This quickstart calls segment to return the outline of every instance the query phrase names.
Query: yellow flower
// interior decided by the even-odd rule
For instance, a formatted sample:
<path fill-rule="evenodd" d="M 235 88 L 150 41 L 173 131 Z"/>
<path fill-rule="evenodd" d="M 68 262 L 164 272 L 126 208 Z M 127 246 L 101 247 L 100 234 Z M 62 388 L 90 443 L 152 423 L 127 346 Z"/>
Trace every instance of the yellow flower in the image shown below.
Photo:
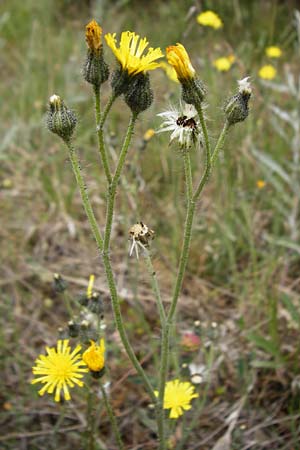
<path fill-rule="evenodd" d="M 55 391 L 54 401 L 59 402 L 60 400 L 61 389 L 63 390 L 64 398 L 69 401 L 70 399 L 69 387 L 73 388 L 76 384 L 81 387 L 83 386 L 83 382 L 79 380 L 83 377 L 83 372 L 88 372 L 87 368 L 80 366 L 85 366 L 80 354 L 81 346 L 78 344 L 72 352 L 69 343 L 69 339 L 58 340 L 57 345 L 57 349 L 46 347 L 47 355 L 40 355 L 36 362 L 36 366 L 32 367 L 33 374 L 39 377 L 31 381 L 31 384 L 41 383 L 45 384 L 39 392 L 41 396 L 46 392 L 51 394 Z"/>
<path fill-rule="evenodd" d="M 95 278 L 95 275 L 90 275 L 89 280 L 89 281 L 87 289 L 87 298 L 90 299 L 92 298 L 93 291 L 93 287 Z"/>
<path fill-rule="evenodd" d="M 86 35 L 85 33 L 86 38 L 86 42 L 91 51 L 95 51 L 99 50 L 102 44 L 101 40 L 102 30 L 102 29 L 95 20 L 92 20 L 86 27 Z"/>
<path fill-rule="evenodd" d="M 193 398 L 197 398 L 199 394 L 194 393 L 195 387 L 189 382 L 181 382 L 177 379 L 167 382 L 165 388 L 164 405 L 164 409 L 171 409 L 169 417 L 176 419 L 183 414 L 183 410 L 187 410 L 191 409 L 190 403 Z M 155 391 L 155 395 L 158 396 L 158 391 Z"/>
<path fill-rule="evenodd" d="M 197 22 L 202 25 L 211 27 L 215 29 L 219 29 L 223 26 L 223 22 L 220 18 L 215 12 L 209 10 L 199 14 L 197 17 Z"/>
<path fill-rule="evenodd" d="M 266 183 L 265 181 L 261 180 L 257 180 L 256 185 L 258 189 L 263 189 L 265 187 Z"/>
<path fill-rule="evenodd" d="M 230 55 L 226 57 L 221 57 L 213 61 L 213 65 L 215 66 L 218 71 L 228 71 L 231 67 L 235 60 L 235 59 L 234 55 Z"/>
<path fill-rule="evenodd" d="M 277 46 L 268 46 L 265 51 L 267 56 L 271 58 L 278 58 L 282 56 L 282 50 Z"/>
<path fill-rule="evenodd" d="M 102 370 L 105 364 L 105 345 L 103 337 L 100 341 L 100 345 L 98 346 L 95 342 L 91 340 L 90 343 L 90 347 L 83 353 L 82 358 L 88 367 L 92 372 L 98 372 Z"/>
<path fill-rule="evenodd" d="M 144 141 L 149 141 L 155 134 L 155 130 L 150 128 L 151 129 L 149 129 L 145 132 L 143 137 Z"/>
<path fill-rule="evenodd" d="M 150 70 L 154 70 L 161 65 L 155 61 L 163 56 L 160 48 L 149 48 L 147 54 L 142 55 L 149 43 L 146 38 L 141 39 L 139 35 L 138 35 L 133 32 L 127 31 L 122 33 L 118 49 L 116 42 L 116 33 L 110 34 L 106 34 L 105 37 L 107 44 L 111 49 L 121 65 L 123 70 L 128 72 L 129 75 L 133 75 Z"/>
<path fill-rule="evenodd" d="M 260 78 L 267 80 L 271 80 L 274 79 L 277 73 L 276 69 L 274 66 L 270 65 L 264 65 L 264 66 L 260 68 L 259 73 Z"/>
<path fill-rule="evenodd" d="M 161 68 L 163 69 L 170 80 L 175 82 L 177 83 L 179 82 L 177 76 L 175 69 L 169 64 L 165 62 L 161 62 L 160 65 Z"/>
<path fill-rule="evenodd" d="M 186 80 L 193 79 L 195 75 L 195 70 L 192 65 L 188 54 L 185 48 L 182 44 L 178 43 L 174 46 L 170 46 L 166 48 L 167 55 L 167 59 L 170 65 L 175 69 L 178 79 L 179 80 Z"/>

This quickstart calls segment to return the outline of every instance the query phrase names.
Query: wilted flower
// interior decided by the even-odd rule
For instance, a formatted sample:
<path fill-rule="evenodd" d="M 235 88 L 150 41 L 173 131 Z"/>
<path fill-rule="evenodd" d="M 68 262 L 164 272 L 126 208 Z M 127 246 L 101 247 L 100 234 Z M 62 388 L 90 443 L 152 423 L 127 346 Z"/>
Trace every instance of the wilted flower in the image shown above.
<path fill-rule="evenodd" d="M 189 149 L 191 145 L 201 141 L 201 135 L 198 121 L 197 120 L 197 112 L 193 105 L 184 104 L 184 106 L 180 105 L 179 110 L 175 108 L 158 114 L 158 116 L 163 118 L 164 120 L 160 128 L 157 133 L 165 132 L 169 131 L 172 132 L 170 136 L 170 142 L 177 140 L 182 148 Z"/>
<path fill-rule="evenodd" d="M 135 250 L 137 259 L 139 258 L 139 254 L 138 249 L 140 246 L 143 250 L 149 246 L 150 239 L 151 241 L 154 237 L 154 231 L 148 228 L 148 226 L 142 222 L 138 222 L 131 227 L 129 231 L 129 235 L 132 242 L 132 243 L 129 254 L 131 256 L 133 252 L 133 250 Z"/>
<path fill-rule="evenodd" d="M 101 37 L 102 33 L 102 29 L 95 20 L 92 20 L 86 27 L 86 41 L 89 48 L 93 51 L 98 51 L 100 48 L 102 44 Z"/>
<path fill-rule="evenodd" d="M 222 21 L 218 15 L 214 12 L 209 10 L 199 14 L 197 17 L 197 21 L 200 25 L 212 27 L 212 28 L 217 29 L 221 28 L 223 25 Z"/>
<path fill-rule="evenodd" d="M 270 58 L 278 58 L 282 56 L 282 50 L 277 46 L 268 46 L 265 51 L 266 55 Z"/>
<path fill-rule="evenodd" d="M 102 29 L 94 19 L 86 27 L 86 33 L 85 35 L 88 48 L 87 55 L 83 70 L 83 75 L 85 80 L 99 89 L 100 85 L 108 79 L 109 74 L 109 70 L 108 66 L 104 60 L 103 53 L 103 48 L 101 36 L 102 36 Z"/>
<path fill-rule="evenodd" d="M 169 417 L 175 419 L 184 414 L 184 410 L 191 410 L 191 400 L 198 397 L 198 393 L 194 393 L 195 387 L 189 382 L 181 382 L 177 379 L 167 382 L 165 387 L 164 404 L 164 409 L 171 409 Z M 158 391 L 155 391 L 155 394 L 158 398 Z"/>
<path fill-rule="evenodd" d="M 224 72 L 228 71 L 231 67 L 235 60 L 235 59 L 234 55 L 230 55 L 226 57 L 221 57 L 213 61 L 213 65 L 215 66 L 218 71 Z"/>
<path fill-rule="evenodd" d="M 57 349 L 46 347 L 47 355 L 40 355 L 36 362 L 36 366 L 32 367 L 33 374 L 39 377 L 31 381 L 31 384 L 42 383 L 44 384 L 43 388 L 39 391 L 39 395 L 43 396 L 45 392 L 51 394 L 55 391 L 54 401 L 59 402 L 62 389 L 66 400 L 70 400 L 69 386 L 73 388 L 76 384 L 82 388 L 83 383 L 80 379 L 83 377 L 83 373 L 89 372 L 81 358 L 80 352 L 81 346 L 77 345 L 75 349 L 71 352 L 68 339 L 64 340 L 58 340 L 57 345 Z"/>
<path fill-rule="evenodd" d="M 270 65 L 265 65 L 261 67 L 258 73 L 260 78 L 267 80 L 271 80 L 275 78 L 277 73 L 276 69 L 274 66 Z"/>

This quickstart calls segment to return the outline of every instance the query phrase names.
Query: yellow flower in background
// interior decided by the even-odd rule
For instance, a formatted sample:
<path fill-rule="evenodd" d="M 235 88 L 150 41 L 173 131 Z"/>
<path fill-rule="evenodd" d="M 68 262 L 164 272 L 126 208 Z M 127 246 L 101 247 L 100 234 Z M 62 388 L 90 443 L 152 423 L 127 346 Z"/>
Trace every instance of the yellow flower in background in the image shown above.
<path fill-rule="evenodd" d="M 33 374 L 38 376 L 37 378 L 31 381 L 31 384 L 41 383 L 45 384 L 39 392 L 41 396 L 45 394 L 45 392 L 51 394 L 55 391 L 54 401 L 59 402 L 60 400 L 61 392 L 62 390 L 65 400 L 70 400 L 69 387 L 73 388 L 75 384 L 82 387 L 84 383 L 80 380 L 83 376 L 83 373 L 88 372 L 88 370 L 82 360 L 80 352 L 81 346 L 77 345 L 71 353 L 71 348 L 69 345 L 69 339 L 64 340 L 58 340 L 57 345 L 57 349 L 46 347 L 47 355 L 40 355 L 36 362 L 36 366 L 32 367 Z"/>
<path fill-rule="evenodd" d="M 141 39 L 139 35 L 135 34 L 134 32 L 126 31 L 127 32 L 122 32 L 119 45 L 117 48 L 116 33 L 110 34 L 106 34 L 105 37 L 107 44 L 111 49 L 121 65 L 123 70 L 128 72 L 129 75 L 133 75 L 158 68 L 161 65 L 155 61 L 164 56 L 160 48 L 149 48 L 147 54 L 143 54 L 149 43 L 146 38 Z"/>
<path fill-rule="evenodd" d="M 231 67 L 235 60 L 235 59 L 234 55 L 230 55 L 226 57 L 221 57 L 213 61 L 213 64 L 215 68 L 219 71 L 224 72 L 228 71 Z"/>
<path fill-rule="evenodd" d="M 179 82 L 177 76 L 175 69 L 169 64 L 165 62 L 161 62 L 160 65 L 161 68 L 163 69 L 170 80 L 177 83 Z"/>
<path fill-rule="evenodd" d="M 98 346 L 95 342 L 91 340 L 90 343 L 90 347 L 83 353 L 82 358 L 90 370 L 90 371 L 94 372 L 98 372 L 102 370 L 105 364 L 105 345 L 103 337 L 100 341 L 100 345 Z"/>
<path fill-rule="evenodd" d="M 260 78 L 267 80 L 271 80 L 275 78 L 277 73 L 276 69 L 274 66 L 270 65 L 265 65 L 261 67 L 258 73 Z"/>
<path fill-rule="evenodd" d="M 282 56 L 282 50 L 277 46 L 268 46 L 265 51 L 266 55 L 270 58 L 278 58 Z"/>
<path fill-rule="evenodd" d="M 217 29 L 221 28 L 223 25 L 223 23 L 219 16 L 214 12 L 210 10 L 209 10 L 199 14 L 197 17 L 197 21 L 200 25 L 212 27 L 212 28 Z"/>
<path fill-rule="evenodd" d="M 171 409 L 169 417 L 175 419 L 184 414 L 184 410 L 190 410 L 191 406 L 190 404 L 192 399 L 198 397 L 198 393 L 194 393 L 195 387 L 189 382 L 181 382 L 177 379 L 167 382 L 165 388 L 164 405 L 164 409 Z M 158 391 L 155 391 L 155 394 L 158 398 Z"/>
<path fill-rule="evenodd" d="M 170 65 L 175 69 L 177 76 L 178 80 L 183 81 L 181 80 L 186 80 L 193 79 L 195 75 L 195 70 L 192 65 L 188 54 L 185 48 L 182 44 L 178 43 L 176 45 L 167 47 L 166 49 L 167 55 L 167 59 Z"/>
<path fill-rule="evenodd" d="M 90 50 L 94 51 L 99 50 L 102 44 L 101 37 L 102 33 L 102 29 L 95 20 L 92 20 L 86 27 L 86 35 L 85 33 L 86 38 L 86 42 Z"/>
<path fill-rule="evenodd" d="M 256 185 L 258 189 L 262 189 L 266 186 L 266 182 L 262 180 L 257 180 Z"/>
<path fill-rule="evenodd" d="M 144 133 L 143 140 L 147 142 L 155 135 L 155 130 L 150 128 L 151 129 L 149 129 Z"/>

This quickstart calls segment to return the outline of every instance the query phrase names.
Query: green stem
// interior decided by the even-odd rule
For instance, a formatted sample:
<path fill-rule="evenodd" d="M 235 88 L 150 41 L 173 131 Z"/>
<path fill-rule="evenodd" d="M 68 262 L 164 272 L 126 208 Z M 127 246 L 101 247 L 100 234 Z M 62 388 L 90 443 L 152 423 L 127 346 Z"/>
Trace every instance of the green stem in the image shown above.
<path fill-rule="evenodd" d="M 87 410 L 87 433 L 86 437 L 87 441 L 87 450 L 94 450 L 95 448 L 95 439 L 94 432 L 95 422 L 95 418 L 93 413 L 94 403 L 93 394 L 90 386 L 88 387 Z"/>
<path fill-rule="evenodd" d="M 113 274 L 111 265 L 109 257 L 107 253 L 103 251 L 102 256 L 104 265 L 109 288 L 111 297 L 115 323 L 124 347 L 128 356 L 131 361 L 137 372 L 140 376 L 151 399 L 154 404 L 156 403 L 156 397 L 150 382 L 146 374 L 138 360 L 132 348 L 127 335 L 121 313 L 120 306 Z"/>
<path fill-rule="evenodd" d="M 164 326 L 166 318 L 165 311 L 162 301 L 161 296 L 160 290 L 155 270 L 154 269 L 153 265 L 150 251 L 146 250 L 145 255 L 145 262 L 150 276 L 152 289 L 154 293 L 159 313 L 161 325 Z"/>
<path fill-rule="evenodd" d="M 98 142 L 99 149 L 100 155 L 107 181 L 110 185 L 112 179 L 107 155 L 105 147 L 103 132 L 103 127 L 104 121 L 100 127 L 101 119 L 101 115 L 100 92 L 100 86 L 94 86 L 95 102 L 95 117 L 97 130 Z M 109 107 L 105 117 L 106 117 L 110 108 Z M 110 106 L 111 107 L 112 103 L 111 102 Z"/>
<path fill-rule="evenodd" d="M 216 160 L 219 154 L 219 153 L 223 146 L 228 132 L 230 127 L 230 124 L 226 121 L 221 132 L 218 140 L 212 155 L 211 158 L 211 166 L 213 169 Z"/>
<path fill-rule="evenodd" d="M 113 104 L 117 97 L 113 94 L 112 93 L 105 107 L 100 121 L 98 127 L 101 129 L 103 129 L 104 124 L 106 120 L 108 114 Z"/>
<path fill-rule="evenodd" d="M 132 114 L 128 127 L 126 135 L 120 154 L 115 173 L 112 179 L 112 181 L 109 187 L 108 197 L 107 204 L 106 223 L 104 235 L 104 240 L 103 251 L 108 252 L 109 250 L 111 233 L 116 192 L 118 184 L 125 161 L 133 133 L 135 123 L 137 118 L 137 114 Z"/>
<path fill-rule="evenodd" d="M 183 150 L 184 152 L 183 156 L 184 164 L 185 177 L 187 196 L 187 200 L 189 201 L 192 197 L 193 192 L 192 173 L 191 167 L 190 156 L 188 150 Z"/>
<path fill-rule="evenodd" d="M 79 188 L 84 208 L 87 216 L 95 239 L 98 247 L 101 252 L 103 248 L 103 240 L 90 202 L 86 186 L 83 179 L 80 166 L 79 160 L 77 156 L 74 148 L 70 141 L 65 141 L 69 151 L 69 155 L 76 180 L 77 184 Z"/>
<path fill-rule="evenodd" d="M 102 395 L 105 405 L 109 418 L 113 431 L 115 439 L 116 439 L 118 446 L 119 450 L 124 450 L 124 446 L 121 437 L 117 423 L 116 418 L 109 400 L 104 387 L 103 386 L 101 380 L 100 383 L 100 387 Z"/>
<path fill-rule="evenodd" d="M 196 109 L 198 114 L 202 130 L 204 138 L 205 145 L 206 151 L 206 157 L 209 162 L 209 158 L 211 155 L 210 140 L 209 140 L 207 128 L 201 103 L 200 103 L 196 105 Z"/>

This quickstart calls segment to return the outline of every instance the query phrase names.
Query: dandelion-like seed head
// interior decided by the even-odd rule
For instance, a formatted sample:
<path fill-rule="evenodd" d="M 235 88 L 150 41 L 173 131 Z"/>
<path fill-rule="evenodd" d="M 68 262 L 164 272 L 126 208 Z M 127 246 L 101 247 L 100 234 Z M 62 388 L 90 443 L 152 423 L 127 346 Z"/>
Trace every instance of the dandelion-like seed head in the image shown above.
<path fill-rule="evenodd" d="M 82 347 L 78 344 L 72 352 L 69 343 L 69 339 L 64 340 L 58 340 L 57 344 L 57 348 L 52 348 L 46 347 L 47 355 L 40 355 L 36 361 L 36 365 L 32 368 L 33 374 L 37 376 L 37 378 L 31 381 L 31 384 L 41 383 L 45 385 L 39 390 L 39 395 L 43 395 L 46 393 L 53 394 L 55 390 L 54 400 L 59 403 L 61 396 L 61 392 L 62 390 L 65 400 L 70 400 L 71 396 L 68 388 L 72 388 L 76 385 L 82 387 L 84 383 L 80 380 L 83 378 L 83 373 L 88 372 L 84 362 L 82 361 L 80 351 Z"/>
<path fill-rule="evenodd" d="M 90 371 L 95 372 L 99 372 L 104 368 L 105 364 L 105 343 L 103 337 L 100 341 L 99 345 L 97 345 L 92 339 L 90 342 L 90 347 L 83 353 L 82 358 L 90 370 Z"/>
<path fill-rule="evenodd" d="M 167 382 L 165 387 L 164 406 L 163 404 L 164 409 L 171 409 L 169 418 L 176 419 L 182 415 L 183 415 L 184 411 L 191 409 L 191 400 L 198 397 L 198 394 L 194 392 L 196 388 L 189 382 L 182 382 L 178 379 Z M 158 391 L 155 391 L 155 395 L 158 396 Z"/>
<path fill-rule="evenodd" d="M 143 249 L 144 250 L 149 246 L 149 242 L 154 238 L 154 231 L 150 229 L 147 225 L 142 222 L 138 222 L 131 227 L 129 231 L 129 237 L 132 242 L 129 253 L 130 257 L 135 249 L 135 251 L 137 259 L 139 258 L 139 247 Z"/>
<path fill-rule="evenodd" d="M 193 105 L 184 104 L 184 107 L 181 103 L 179 109 L 175 108 L 158 114 L 158 116 L 163 118 L 163 122 L 159 130 L 157 130 L 157 133 L 166 132 L 171 132 L 170 138 L 170 142 L 177 140 L 182 148 L 187 149 L 194 145 L 202 140 L 202 136 L 200 130 L 199 123 L 197 119 L 197 111 Z"/>
<path fill-rule="evenodd" d="M 105 37 L 107 44 L 110 47 L 121 66 L 123 70 L 127 72 L 129 76 L 131 76 L 158 68 L 160 64 L 156 61 L 164 56 L 160 48 L 149 48 L 146 54 L 145 51 L 149 44 L 146 37 L 142 38 L 134 32 L 126 31 L 121 34 L 119 45 L 117 47 L 116 33 L 111 34 L 111 33 L 106 34 Z"/>
<path fill-rule="evenodd" d="M 238 90 L 241 95 L 248 95 L 250 98 L 250 96 L 252 93 L 252 89 L 250 81 L 250 77 L 249 76 L 237 81 L 238 85 Z"/>
<path fill-rule="evenodd" d="M 223 25 L 223 23 L 220 17 L 214 12 L 210 10 L 198 14 L 197 18 L 197 22 L 201 25 L 211 27 L 215 29 L 220 29 Z"/>

